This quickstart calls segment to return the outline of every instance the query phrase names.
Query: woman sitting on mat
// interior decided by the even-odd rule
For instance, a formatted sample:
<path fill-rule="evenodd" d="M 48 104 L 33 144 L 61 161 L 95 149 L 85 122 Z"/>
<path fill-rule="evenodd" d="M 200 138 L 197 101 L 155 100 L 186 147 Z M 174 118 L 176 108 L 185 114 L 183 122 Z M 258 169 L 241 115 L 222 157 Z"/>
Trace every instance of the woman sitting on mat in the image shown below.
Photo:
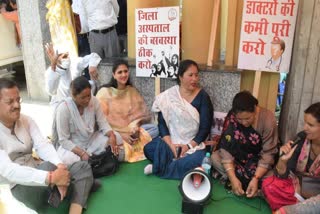
<path fill-rule="evenodd" d="M 123 60 L 116 61 L 113 66 L 113 74 L 110 82 L 107 84 L 101 87 L 96 96 L 100 101 L 105 117 L 113 129 L 114 130 L 121 135 L 122 142 L 119 146 L 119 161 L 134 162 L 146 159 L 143 152 L 143 147 L 154 138 L 158 136 L 159 131 L 156 125 L 150 123 L 151 115 L 145 103 L 143 98 L 139 93 L 136 88 L 131 85 L 129 77 L 130 73 L 128 63 Z"/>
<path fill-rule="evenodd" d="M 226 178 L 228 178 L 230 182 L 232 190 L 236 195 L 246 195 L 246 197 L 252 197 L 256 195 L 261 178 L 271 169 L 274 162 L 274 156 L 277 152 L 277 143 L 278 141 L 276 121 L 273 112 L 258 106 L 258 100 L 247 91 L 244 91 L 237 94 L 233 99 L 232 108 L 229 112 L 226 118 L 217 151 L 212 154 L 213 167 Z"/>
<path fill-rule="evenodd" d="M 71 93 L 72 97 L 69 97 L 62 101 L 57 107 L 54 118 L 53 127 L 53 141 L 59 145 L 57 151 L 64 164 L 70 165 L 81 160 L 88 160 L 90 155 L 93 154 L 97 155 L 103 153 L 109 144 L 112 148 L 113 152 L 117 155 L 118 151 L 116 144 L 117 140 L 115 135 L 105 118 L 101 109 L 99 101 L 94 97 L 91 96 L 91 85 L 85 77 L 81 76 L 74 79 L 71 83 Z M 98 126 L 98 130 L 96 129 L 96 125 Z"/>
<path fill-rule="evenodd" d="M 276 213 L 320 213 L 320 101 L 308 107 L 304 112 L 304 134 L 299 133 L 295 146 L 291 140 L 280 148 L 280 154 L 284 154 L 279 159 L 274 171 L 275 175 L 264 180 L 262 184 L 262 189 L 267 201 L 268 201 L 272 210 L 277 210 Z M 302 197 L 310 198 L 304 201 Z M 303 201 L 302 203 L 298 202 Z"/>
<path fill-rule="evenodd" d="M 205 145 L 201 142 L 204 142 L 209 134 L 212 125 L 213 117 L 213 109 L 212 104 L 208 95 L 199 85 L 199 69 L 197 63 L 191 60 L 186 60 L 181 62 L 178 71 L 178 76 L 177 80 L 179 85 L 173 87 L 165 91 L 157 96 L 153 104 L 152 111 L 158 112 L 158 126 L 161 137 L 153 139 L 150 143 L 145 146 L 144 150 L 145 156 L 153 163 L 146 166 L 144 172 L 146 174 L 153 174 L 162 178 L 175 179 L 181 179 L 186 172 L 201 165 L 202 161 L 205 156 Z M 181 152 L 177 153 L 180 147 Z"/>

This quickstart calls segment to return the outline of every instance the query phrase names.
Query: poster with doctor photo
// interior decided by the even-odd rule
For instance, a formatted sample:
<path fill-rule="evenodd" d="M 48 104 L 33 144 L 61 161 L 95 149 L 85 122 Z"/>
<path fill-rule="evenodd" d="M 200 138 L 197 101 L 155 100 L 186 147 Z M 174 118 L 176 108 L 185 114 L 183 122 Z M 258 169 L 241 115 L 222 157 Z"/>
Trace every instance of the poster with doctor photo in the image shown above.
<path fill-rule="evenodd" d="M 290 65 L 296 20 L 298 8 L 299 0 L 244 0 L 244 4 L 242 21 L 238 63 L 238 68 L 251 70 L 262 71 L 279 72 L 288 73 Z"/>

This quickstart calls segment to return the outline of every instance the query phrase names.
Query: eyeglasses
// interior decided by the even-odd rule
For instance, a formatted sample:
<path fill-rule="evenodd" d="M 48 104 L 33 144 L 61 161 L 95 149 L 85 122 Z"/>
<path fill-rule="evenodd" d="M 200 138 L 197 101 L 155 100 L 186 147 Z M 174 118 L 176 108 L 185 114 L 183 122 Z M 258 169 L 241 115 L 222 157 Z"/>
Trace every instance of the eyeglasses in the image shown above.
<path fill-rule="evenodd" d="M 4 103 L 10 106 L 12 105 L 16 102 L 20 104 L 22 103 L 22 99 L 20 96 L 19 98 L 6 100 L 3 100 L 3 104 Z"/>

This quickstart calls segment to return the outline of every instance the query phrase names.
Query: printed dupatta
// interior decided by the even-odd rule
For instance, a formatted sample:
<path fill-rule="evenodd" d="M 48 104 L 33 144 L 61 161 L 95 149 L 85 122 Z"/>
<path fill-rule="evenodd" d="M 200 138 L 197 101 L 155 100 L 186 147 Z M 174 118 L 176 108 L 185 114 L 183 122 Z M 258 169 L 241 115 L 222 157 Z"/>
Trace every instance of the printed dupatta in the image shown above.
<path fill-rule="evenodd" d="M 169 89 L 158 95 L 155 100 L 152 107 L 153 112 L 161 112 L 168 127 L 173 144 L 188 144 L 195 137 L 199 130 L 200 118 L 199 112 L 191 104 L 181 97 L 179 90 L 179 86 L 174 86 Z"/>
<path fill-rule="evenodd" d="M 59 136 L 58 138 L 56 119 L 57 110 L 59 105 L 65 105 L 67 106 L 70 113 L 71 119 L 77 129 L 81 135 L 83 139 L 89 139 L 95 131 L 95 123 L 96 119 L 95 117 L 95 113 L 93 114 L 88 111 L 88 108 L 94 108 L 94 105 L 93 100 L 91 97 L 89 104 L 84 110 L 83 115 L 81 116 L 77 107 L 75 103 L 71 97 L 70 97 L 63 99 L 57 106 L 54 113 L 54 118 L 52 126 L 52 140 L 53 144 L 57 150 L 59 145 L 58 140 L 59 142 Z"/>
<path fill-rule="evenodd" d="M 296 167 L 296 171 L 301 172 L 301 173 L 306 172 L 307 163 L 309 159 L 311 151 L 311 143 L 309 140 L 305 139 L 300 153 L 298 159 L 297 165 Z M 309 171 L 310 175 L 318 177 L 320 176 L 320 155 L 318 155 L 313 162 L 309 169 Z"/>

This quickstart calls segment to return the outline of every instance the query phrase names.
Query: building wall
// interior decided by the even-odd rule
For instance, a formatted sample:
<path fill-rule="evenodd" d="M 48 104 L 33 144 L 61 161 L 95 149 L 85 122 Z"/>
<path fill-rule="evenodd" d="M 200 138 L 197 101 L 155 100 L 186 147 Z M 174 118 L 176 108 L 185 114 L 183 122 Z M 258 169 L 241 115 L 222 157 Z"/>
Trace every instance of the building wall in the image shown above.
<path fill-rule="evenodd" d="M 294 138 L 295 134 L 303 129 L 304 120 L 303 119 L 304 115 L 303 111 L 311 104 L 316 102 L 320 102 L 320 66 L 319 62 L 320 46 L 320 1 L 316 0 L 300 0 L 299 5 L 299 10 L 296 28 L 293 55 L 291 67 L 287 80 L 286 85 L 287 86 L 284 98 L 283 108 L 280 119 L 280 138 L 285 142 L 289 139 Z"/>
<path fill-rule="evenodd" d="M 200 68 L 200 83 L 201 85 L 209 95 L 214 106 L 215 111 L 227 112 L 231 108 L 232 100 L 235 94 L 240 91 L 240 83 L 241 73 L 232 71 L 228 72 L 219 70 L 213 70 L 206 68 Z M 144 98 L 149 108 L 151 108 L 155 95 L 155 78 L 143 77 L 135 77 L 136 68 L 135 70 L 134 60 L 130 65 L 130 79 L 133 85 L 137 88 Z M 99 83 L 100 85 L 108 83 L 112 75 L 112 62 L 104 62 L 99 64 Z M 176 80 L 170 79 L 160 79 L 160 86 L 161 92 L 175 85 L 176 85 Z"/>

